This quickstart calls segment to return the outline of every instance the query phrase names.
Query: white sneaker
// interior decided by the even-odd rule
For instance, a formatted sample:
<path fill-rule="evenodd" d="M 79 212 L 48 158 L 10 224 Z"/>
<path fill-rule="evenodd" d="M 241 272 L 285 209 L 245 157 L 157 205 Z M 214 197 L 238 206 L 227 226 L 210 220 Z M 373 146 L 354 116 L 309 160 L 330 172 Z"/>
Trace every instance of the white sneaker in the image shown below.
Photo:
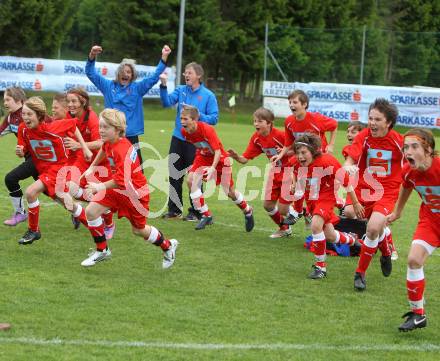
<path fill-rule="evenodd" d="M 291 236 L 292 232 L 290 225 L 288 228 L 284 229 L 280 229 L 272 234 L 271 233 L 270 238 L 279 238 Z"/>
<path fill-rule="evenodd" d="M 163 269 L 167 269 L 171 267 L 173 264 L 175 260 L 176 252 L 179 242 L 175 239 L 171 239 L 170 242 L 170 246 L 168 250 L 164 252 L 163 259 L 163 263 L 162 265 Z"/>
<path fill-rule="evenodd" d="M 97 251 L 97 250 L 89 254 L 89 257 L 82 262 L 80 266 L 89 267 L 94 266 L 95 264 L 99 262 L 110 258 L 111 256 L 111 252 L 109 248 L 108 248 L 103 251 Z"/>

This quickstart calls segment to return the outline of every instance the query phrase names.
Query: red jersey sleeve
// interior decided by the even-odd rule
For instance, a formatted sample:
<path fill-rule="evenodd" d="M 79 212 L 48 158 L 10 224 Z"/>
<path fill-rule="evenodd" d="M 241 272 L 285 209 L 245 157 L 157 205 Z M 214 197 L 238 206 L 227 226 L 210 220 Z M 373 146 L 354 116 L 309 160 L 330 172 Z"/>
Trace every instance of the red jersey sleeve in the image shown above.
<path fill-rule="evenodd" d="M 205 126 L 204 129 L 204 135 L 207 141 L 211 147 L 214 151 L 219 150 L 221 150 L 221 143 L 213 127 L 209 126 Z"/>
<path fill-rule="evenodd" d="M 290 116 L 285 119 L 285 140 L 284 145 L 285 147 L 289 147 L 293 144 L 295 139 L 290 129 L 289 130 L 289 125 L 291 121 L 292 117 Z"/>
<path fill-rule="evenodd" d="M 322 132 L 333 131 L 337 129 L 338 124 L 336 120 L 332 118 L 326 116 L 320 113 L 314 113 L 314 118 L 317 122 L 317 124 Z"/>
<path fill-rule="evenodd" d="M 0 127 L 0 134 L 4 132 L 3 131 L 7 128 L 9 124 L 8 123 L 8 117 L 5 117 L 5 118 L 1 124 Z"/>
<path fill-rule="evenodd" d="M 75 132 L 77 124 L 76 123 L 76 118 L 71 118 L 73 119 L 67 119 L 57 120 L 50 123 L 44 123 L 44 129 L 45 131 L 53 133 L 60 136 L 64 136 L 66 135 L 73 136 Z"/>
<path fill-rule="evenodd" d="M 368 129 L 364 129 L 359 133 L 358 133 L 354 140 L 352 144 L 346 148 L 346 152 L 347 156 L 349 156 L 356 162 L 358 162 L 363 152 L 363 144 L 367 135 L 369 130 Z"/>
<path fill-rule="evenodd" d="M 19 126 L 17 134 L 17 145 L 25 147 L 24 148 L 24 152 L 26 153 L 26 143 L 23 137 L 23 133 L 25 126 L 24 122 L 23 124 L 22 122 Z"/>
<path fill-rule="evenodd" d="M 242 155 L 244 157 L 247 159 L 253 159 L 258 156 L 262 153 L 262 149 L 255 144 L 256 135 L 254 134 L 251 138 L 246 149 Z"/>

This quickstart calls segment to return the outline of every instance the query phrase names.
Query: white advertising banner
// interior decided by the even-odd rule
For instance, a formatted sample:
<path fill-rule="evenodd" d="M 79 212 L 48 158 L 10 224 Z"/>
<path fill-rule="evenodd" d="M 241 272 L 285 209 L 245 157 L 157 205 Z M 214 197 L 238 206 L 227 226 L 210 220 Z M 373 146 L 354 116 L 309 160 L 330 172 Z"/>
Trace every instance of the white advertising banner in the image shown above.
<path fill-rule="evenodd" d="M 64 92 L 73 87 L 83 86 L 90 95 L 97 95 L 102 96 L 99 90 L 90 82 L 85 73 L 85 69 L 86 61 L 57 60 L 37 58 L 25 58 L 5 56 L 0 56 L 0 90 L 4 90 L 8 87 L 13 86 L 19 86 L 26 90 Z M 103 63 L 97 62 L 95 66 L 97 71 L 102 75 L 109 79 L 115 79 L 115 73 L 119 64 L 113 63 Z M 153 74 L 156 66 L 135 65 L 139 74 L 138 81 Z M 174 68 L 167 68 L 168 80 L 168 91 L 173 91 L 174 87 L 176 74 Z M 144 96 L 147 98 L 159 98 L 159 82 Z"/>
<path fill-rule="evenodd" d="M 263 86 L 264 106 L 273 110 L 277 117 L 285 117 L 291 114 L 286 96 L 294 90 L 299 88 L 308 94 L 310 101 L 309 110 L 313 112 L 319 112 L 340 121 L 345 122 L 356 120 L 367 122 L 369 105 L 377 98 L 385 98 L 398 107 L 399 114 L 397 123 L 402 126 L 415 127 L 440 128 L 440 90 L 434 89 L 355 85 L 347 84 L 307 83 L 292 83 L 265 81 Z"/>

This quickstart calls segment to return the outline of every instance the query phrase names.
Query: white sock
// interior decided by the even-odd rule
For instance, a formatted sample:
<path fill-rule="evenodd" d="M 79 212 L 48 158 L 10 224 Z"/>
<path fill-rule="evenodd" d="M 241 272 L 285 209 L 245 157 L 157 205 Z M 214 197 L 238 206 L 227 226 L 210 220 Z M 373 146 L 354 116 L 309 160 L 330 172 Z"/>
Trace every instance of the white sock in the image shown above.
<path fill-rule="evenodd" d="M 19 213 L 23 214 L 26 213 L 26 212 L 23 206 L 23 197 L 12 197 L 11 195 L 11 201 L 15 211 L 15 213 Z"/>

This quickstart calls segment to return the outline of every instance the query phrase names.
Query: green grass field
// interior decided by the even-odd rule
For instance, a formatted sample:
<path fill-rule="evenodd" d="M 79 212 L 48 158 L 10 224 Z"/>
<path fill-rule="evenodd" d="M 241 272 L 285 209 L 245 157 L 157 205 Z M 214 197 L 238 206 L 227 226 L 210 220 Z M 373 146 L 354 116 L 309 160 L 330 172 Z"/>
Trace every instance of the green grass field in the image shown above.
<path fill-rule="evenodd" d="M 174 267 L 166 271 L 161 270 L 161 251 L 131 234 L 127 219 L 118 220 L 114 239 L 110 243 L 114 257 L 87 270 L 79 265 L 93 244 L 85 227 L 73 232 L 69 214 L 42 195 L 41 223 L 42 239 L 30 246 L 19 247 L 16 242 L 26 230 L 25 223 L 13 228 L 0 225 L 0 321 L 13 324 L 11 331 L 0 332 L 0 360 L 319 360 L 412 360 L 417 357 L 424 360 L 438 360 L 440 351 L 438 332 L 440 325 L 440 258 L 435 254 L 429 259 L 425 268 L 427 282 L 426 307 L 429 325 L 426 329 L 404 334 L 397 331 L 401 315 L 408 310 L 406 298 L 406 257 L 417 219 L 419 199 L 414 193 L 402 219 L 392 228 L 399 255 L 390 278 L 385 279 L 381 274 L 378 257 L 374 259 L 367 275 L 368 290 L 360 295 L 353 290 L 353 275 L 358 258 L 332 257 L 328 259 L 328 278 L 319 282 L 306 279 L 314 256 L 302 247 L 307 234 L 302 221 L 294 227 L 294 236 L 274 241 L 268 237 L 276 228 L 264 211 L 260 197 L 251 202 L 255 209 L 256 227 L 252 233 L 245 233 L 241 212 L 229 200 L 218 200 L 217 192 L 207 200 L 217 223 L 201 232 L 193 231 L 194 223 L 151 219 L 150 223 L 181 242 Z M 166 157 L 175 113 L 149 104 L 146 109 L 146 132 L 142 140 L 151 143 Z M 225 147 L 243 151 L 252 132 L 251 114 L 237 114 L 234 119 L 224 111 L 217 129 Z M 14 156 L 15 136 L 0 138 L 0 174 L 1 178 L 21 161 Z M 151 210 L 156 213 L 166 202 L 167 195 L 157 188 L 151 195 Z M 6 189 L 2 184 L 0 220 L 5 219 L 12 213 Z M 247 190 L 262 188 L 262 178 L 248 177 Z M 346 140 L 343 129 L 337 136 L 337 153 Z M 252 163 L 263 168 L 268 161 L 262 156 Z M 144 151 L 144 158 L 152 157 L 152 153 Z M 162 164 L 164 177 L 167 163 Z M 241 168 L 235 164 L 234 173 Z"/>

